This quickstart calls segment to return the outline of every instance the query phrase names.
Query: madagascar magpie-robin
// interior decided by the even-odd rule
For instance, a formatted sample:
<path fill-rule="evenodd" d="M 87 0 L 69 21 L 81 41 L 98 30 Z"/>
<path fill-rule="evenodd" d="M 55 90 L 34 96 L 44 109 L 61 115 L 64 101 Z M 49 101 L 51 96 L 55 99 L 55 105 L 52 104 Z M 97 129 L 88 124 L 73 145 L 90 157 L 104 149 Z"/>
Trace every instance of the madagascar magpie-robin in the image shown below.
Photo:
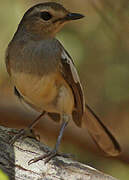
<path fill-rule="evenodd" d="M 57 32 L 67 23 L 73 20 L 76 20 L 84 17 L 83 15 L 76 13 L 72 13 L 67 10 L 61 5 L 57 3 L 53 2 L 45 2 L 47 3 L 38 4 L 34 6 L 27 11 L 23 17 L 13 38 L 9 44 L 7 49 L 6 58 L 6 64 L 7 70 L 13 82 L 15 94 L 23 101 L 42 114 L 35 120 L 32 123 L 28 128 L 32 129 L 44 114 L 48 114 L 53 120 L 61 122 L 61 127 L 57 141 L 55 147 L 53 151 L 49 152 L 44 156 L 32 159 L 30 162 L 31 163 L 35 162 L 41 159 L 46 158 L 46 162 L 58 154 L 58 147 L 60 143 L 64 130 L 70 119 L 72 119 L 78 127 L 81 127 L 82 121 L 86 115 L 87 123 L 87 127 L 89 132 L 92 137 L 102 150 L 109 154 L 113 156 L 118 155 L 120 151 L 120 147 L 119 145 L 113 136 L 91 109 L 85 102 L 84 94 L 76 68 L 72 59 L 63 46 L 55 37 Z M 24 133 L 26 129 L 20 131 L 12 140 L 13 144 L 20 135 Z"/>

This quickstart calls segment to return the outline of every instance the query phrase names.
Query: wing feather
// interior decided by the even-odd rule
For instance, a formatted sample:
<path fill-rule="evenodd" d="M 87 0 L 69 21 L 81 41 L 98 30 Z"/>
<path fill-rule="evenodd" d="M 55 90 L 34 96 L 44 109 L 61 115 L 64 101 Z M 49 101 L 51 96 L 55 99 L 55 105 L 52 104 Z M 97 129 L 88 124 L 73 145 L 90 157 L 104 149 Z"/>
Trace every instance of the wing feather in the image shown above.
<path fill-rule="evenodd" d="M 83 93 L 83 91 L 78 74 L 75 66 L 72 60 L 72 59 L 64 48 L 62 50 L 61 57 L 61 61 L 62 65 L 61 68 L 62 74 L 64 78 L 71 88 L 73 92 L 74 96 L 75 104 L 75 109 L 74 109 L 72 114 L 74 122 L 75 122 L 77 126 L 81 127 L 82 118 L 85 110 L 85 101 Z"/>

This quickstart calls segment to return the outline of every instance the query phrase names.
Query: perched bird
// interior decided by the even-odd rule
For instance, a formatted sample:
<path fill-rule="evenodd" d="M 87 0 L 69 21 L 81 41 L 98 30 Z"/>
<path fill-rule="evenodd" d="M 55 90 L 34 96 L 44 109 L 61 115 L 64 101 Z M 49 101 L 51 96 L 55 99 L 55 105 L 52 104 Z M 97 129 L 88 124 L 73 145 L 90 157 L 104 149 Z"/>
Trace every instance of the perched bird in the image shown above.
<path fill-rule="evenodd" d="M 14 84 L 14 91 L 21 101 L 23 101 L 42 114 L 32 122 L 28 129 L 32 129 L 44 114 L 48 114 L 53 120 L 61 122 L 61 127 L 57 141 L 54 149 L 45 155 L 32 159 L 29 163 L 35 162 L 46 157 L 46 162 L 58 154 L 58 148 L 65 128 L 71 118 L 79 128 L 81 125 L 83 119 L 87 121 L 87 128 L 92 137 L 102 150 L 112 156 L 118 155 L 120 151 L 120 147 L 116 140 L 106 127 L 102 123 L 89 106 L 85 104 L 85 100 L 81 83 L 76 69 L 71 57 L 70 56 L 59 41 L 55 37 L 57 32 L 67 23 L 73 20 L 76 20 L 84 17 L 83 15 L 76 13 L 72 13 L 67 10 L 60 4 L 53 2 L 45 2 L 47 3 L 37 4 L 28 10 L 23 17 L 13 38 L 8 46 L 6 56 L 6 64 L 7 70 Z M 12 139 L 12 144 L 23 134 L 27 131 L 23 129 Z"/>

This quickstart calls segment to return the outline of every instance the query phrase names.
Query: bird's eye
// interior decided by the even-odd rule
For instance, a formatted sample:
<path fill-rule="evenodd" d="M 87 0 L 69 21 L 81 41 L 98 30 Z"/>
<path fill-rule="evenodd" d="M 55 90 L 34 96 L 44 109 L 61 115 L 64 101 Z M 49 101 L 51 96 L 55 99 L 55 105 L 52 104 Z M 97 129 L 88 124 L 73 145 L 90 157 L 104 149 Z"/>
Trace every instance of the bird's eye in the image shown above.
<path fill-rule="evenodd" d="M 52 16 L 49 12 L 45 11 L 41 13 L 41 18 L 46 21 L 50 20 L 52 17 Z"/>

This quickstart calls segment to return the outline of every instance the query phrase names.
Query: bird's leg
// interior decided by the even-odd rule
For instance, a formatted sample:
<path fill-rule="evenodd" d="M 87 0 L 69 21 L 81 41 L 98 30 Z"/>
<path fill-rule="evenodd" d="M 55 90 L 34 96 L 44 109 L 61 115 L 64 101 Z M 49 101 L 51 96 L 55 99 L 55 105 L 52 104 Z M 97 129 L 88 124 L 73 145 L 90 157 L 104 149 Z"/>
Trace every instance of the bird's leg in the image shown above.
<path fill-rule="evenodd" d="M 70 155 L 62 154 L 58 153 L 58 149 L 63 135 L 64 130 L 68 123 L 69 117 L 68 115 L 64 114 L 63 113 L 62 118 L 63 122 L 62 122 L 58 138 L 57 139 L 54 149 L 51 151 L 47 151 L 49 152 L 44 155 L 42 155 L 33 159 L 31 159 L 28 163 L 29 165 L 43 159 L 45 159 L 45 163 L 46 163 L 52 159 L 53 157 L 57 156 L 70 157 Z"/>
<path fill-rule="evenodd" d="M 14 137 L 9 140 L 9 144 L 11 145 L 15 143 L 19 138 L 23 138 L 28 137 L 36 138 L 36 136 L 33 130 L 32 129 L 39 121 L 42 116 L 45 116 L 43 115 L 47 112 L 43 111 L 36 119 L 35 118 L 33 122 L 32 120 L 32 122 L 28 127 L 24 129 L 20 129 L 18 133 L 15 135 L 14 136 Z"/>

